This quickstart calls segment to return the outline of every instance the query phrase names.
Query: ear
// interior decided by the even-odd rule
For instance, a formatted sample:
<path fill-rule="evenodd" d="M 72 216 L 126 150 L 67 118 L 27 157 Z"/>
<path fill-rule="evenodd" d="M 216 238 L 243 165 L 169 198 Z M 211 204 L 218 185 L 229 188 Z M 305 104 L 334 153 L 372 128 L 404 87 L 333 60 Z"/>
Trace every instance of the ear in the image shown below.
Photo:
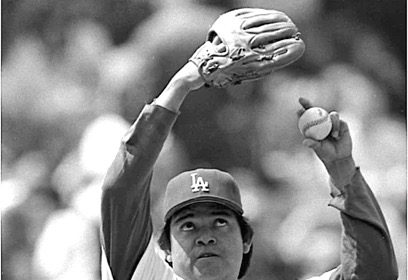
<path fill-rule="evenodd" d="M 245 241 L 243 244 L 243 253 L 245 254 L 249 253 L 250 250 L 252 245 L 252 238 L 251 240 Z"/>

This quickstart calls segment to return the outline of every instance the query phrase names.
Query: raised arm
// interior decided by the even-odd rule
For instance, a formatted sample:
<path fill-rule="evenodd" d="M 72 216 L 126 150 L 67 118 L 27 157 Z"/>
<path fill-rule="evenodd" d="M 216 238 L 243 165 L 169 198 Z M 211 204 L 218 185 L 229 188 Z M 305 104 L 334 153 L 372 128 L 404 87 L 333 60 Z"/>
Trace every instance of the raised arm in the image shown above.
<path fill-rule="evenodd" d="M 360 172 L 360 168 L 356 166 L 352 154 L 352 141 L 347 123 L 340 119 L 338 113 L 332 112 L 330 116 L 333 126 L 331 133 L 328 137 L 321 141 L 306 138 L 303 143 L 314 150 L 318 157 L 323 163 L 331 178 L 331 192 L 332 200 L 329 204 L 340 211 L 343 230 L 342 234 L 341 265 L 331 273 L 327 273 L 321 278 L 312 278 L 314 279 L 341 280 L 339 279 L 380 280 L 385 279 L 390 280 L 397 279 L 398 273 L 395 255 L 387 226 L 379 205 Z M 299 112 L 299 117 L 307 109 L 311 107 L 310 101 L 303 99 L 299 99 L 303 108 Z"/>
<path fill-rule="evenodd" d="M 261 78 L 294 62 L 302 56 L 305 46 L 295 25 L 285 13 L 272 10 L 246 8 L 231 11 L 220 17 L 208 31 L 206 42 L 194 53 L 190 60 L 171 80 L 163 91 L 151 105 L 146 105 L 136 121 L 124 138 L 119 152 L 107 175 L 103 188 L 102 205 L 102 238 L 103 254 L 112 274 L 111 278 L 123 280 L 130 279 L 148 244 L 152 234 L 152 224 L 150 215 L 149 190 L 153 166 L 170 131 L 177 117 L 179 109 L 188 93 L 205 85 L 219 87 L 223 87 Z"/>
<path fill-rule="evenodd" d="M 168 135 L 178 115 L 178 111 L 183 101 L 189 92 L 202 86 L 203 82 L 195 65 L 189 62 L 173 77 L 163 91 L 151 105 L 146 105 L 128 132 L 124 137 L 119 151 L 112 165 L 108 171 L 103 187 L 102 202 L 102 239 L 103 253 L 106 257 L 107 264 L 114 279 L 130 279 L 148 244 L 152 234 L 152 224 L 150 214 L 150 185 L 153 167 Z"/>

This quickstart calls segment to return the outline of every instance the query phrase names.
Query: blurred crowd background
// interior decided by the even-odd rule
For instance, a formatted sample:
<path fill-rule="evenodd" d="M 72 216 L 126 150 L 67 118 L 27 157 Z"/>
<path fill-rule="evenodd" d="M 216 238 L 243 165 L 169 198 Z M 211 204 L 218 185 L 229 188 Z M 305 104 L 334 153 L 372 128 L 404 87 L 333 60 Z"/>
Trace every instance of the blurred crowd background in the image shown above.
<path fill-rule="evenodd" d="M 231 172 L 242 187 L 244 208 L 256 232 L 252 264 L 245 279 L 298 279 L 323 273 L 339 264 L 341 226 L 338 212 L 329 206 L 328 178 L 323 167 L 311 151 L 301 145 L 302 138 L 297 128 L 296 114 L 299 96 L 309 98 L 315 105 L 337 111 L 349 123 L 354 143 L 354 157 L 379 201 L 389 226 L 399 265 L 400 279 L 406 279 L 406 26 L 406 0 L 308 0 L 241 1 L 191 0 L 2 0 L 1 76 L 2 104 L 1 189 L 2 233 L 1 277 L 8 280 L 39 279 L 99 279 L 99 261 L 100 185 L 122 136 L 144 106 L 159 94 L 171 77 L 203 42 L 210 24 L 222 13 L 233 8 L 258 7 L 281 10 L 288 14 L 299 27 L 307 47 L 305 54 L 298 62 L 262 80 L 226 89 L 203 88 L 189 96 L 181 109 L 181 114 L 160 156 L 155 169 L 152 191 L 153 218 L 156 226 L 160 226 L 161 199 L 167 181 L 177 173 L 200 166 L 218 168 Z"/>

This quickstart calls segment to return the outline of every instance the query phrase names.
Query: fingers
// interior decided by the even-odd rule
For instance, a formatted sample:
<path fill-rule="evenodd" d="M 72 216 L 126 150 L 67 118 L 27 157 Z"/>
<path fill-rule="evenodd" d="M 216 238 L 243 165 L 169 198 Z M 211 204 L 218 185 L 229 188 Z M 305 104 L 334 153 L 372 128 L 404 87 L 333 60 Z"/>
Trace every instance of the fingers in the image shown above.
<path fill-rule="evenodd" d="M 348 125 L 345 121 L 341 120 L 339 114 L 336 112 L 334 111 L 329 114 L 332 122 L 332 130 L 330 136 L 336 140 L 338 140 L 348 133 L 349 133 L 349 130 Z"/>
<path fill-rule="evenodd" d="M 339 139 L 340 131 L 340 120 L 339 115 L 336 111 L 329 113 L 329 117 L 330 117 L 332 123 L 332 127 L 331 134 L 330 134 L 333 138 L 337 140 Z"/>
<path fill-rule="evenodd" d="M 348 133 L 349 135 L 349 129 L 348 125 L 345 121 L 341 120 L 339 122 L 340 129 L 339 127 L 339 137 L 345 137 Z"/>
<path fill-rule="evenodd" d="M 254 9 L 248 13 L 242 13 L 242 10 L 239 16 L 245 19 L 242 25 L 242 28 L 247 31 L 261 26 L 264 25 L 275 23 L 284 22 L 291 22 L 287 15 L 281 12 L 279 12 L 271 10 L 262 10 Z"/>
<path fill-rule="evenodd" d="M 338 112 L 334 111 L 328 114 L 332 122 L 332 129 L 329 136 L 330 136 L 335 140 L 340 140 L 345 135 L 350 132 L 349 131 L 348 125 L 345 121 L 341 120 Z M 317 141 L 309 138 L 305 138 L 307 139 L 304 139 L 303 144 L 308 147 L 313 148 L 315 149 L 324 139 L 320 141 Z M 305 111 L 305 109 L 300 109 L 298 112 L 299 115 L 302 110 Z"/>
<path fill-rule="evenodd" d="M 306 110 L 312 107 L 312 106 L 309 100 L 305 98 L 301 97 L 300 97 L 298 101 L 299 101 L 299 102 L 302 107 L 302 108 L 297 111 L 297 115 L 299 119 L 300 118 Z"/>
<path fill-rule="evenodd" d="M 302 143 L 305 146 L 309 148 L 316 149 L 320 147 L 321 145 L 321 141 L 319 141 L 309 138 L 305 138 Z"/>
<path fill-rule="evenodd" d="M 249 28 L 242 28 L 245 30 L 249 33 L 258 34 L 265 33 L 269 33 L 269 37 L 274 36 L 281 35 L 283 38 L 283 34 L 276 33 L 274 34 L 271 32 L 276 32 L 285 30 L 290 33 L 286 34 L 285 33 L 285 37 L 289 36 L 296 35 L 296 34 L 298 30 L 295 24 L 290 21 L 289 22 L 283 21 L 285 22 L 264 23 L 266 24 L 259 23 Z M 270 42 L 271 41 L 267 41 L 263 43 L 266 44 Z"/>
<path fill-rule="evenodd" d="M 257 51 L 268 54 L 269 53 L 268 49 L 274 50 L 273 51 L 272 59 L 270 60 L 275 69 L 280 69 L 298 60 L 303 54 L 305 50 L 305 45 L 303 41 L 299 38 L 289 38 L 287 39 L 283 39 L 271 44 L 265 45 L 265 49 L 261 51 L 262 50 Z"/>
<path fill-rule="evenodd" d="M 282 46 L 278 44 L 281 40 L 292 38 L 296 38 L 295 37 L 298 31 L 294 24 L 286 23 L 282 23 L 283 26 L 276 30 L 270 31 L 265 31 L 256 33 L 257 35 L 252 38 L 249 43 L 251 48 L 256 49 L 260 49 L 264 48 L 266 52 L 270 52 L 275 50 Z M 257 30 L 261 28 L 259 26 Z M 273 27 L 268 27 L 271 28 Z M 282 44 L 285 45 L 287 44 Z"/>
<path fill-rule="evenodd" d="M 300 97 L 299 100 L 299 102 L 305 110 L 309 109 L 309 108 L 313 107 L 310 101 L 307 99 L 303 97 Z"/>
<path fill-rule="evenodd" d="M 346 123 L 340 119 L 339 113 L 335 111 L 329 113 L 329 116 L 331 120 L 332 124 L 332 129 L 330 133 L 330 135 L 333 139 L 338 140 L 340 139 L 343 134 L 348 132 L 348 127 Z M 307 98 L 301 97 L 298 100 L 302 108 L 297 111 L 297 115 L 299 119 L 300 118 L 306 110 L 314 106 L 312 104 Z M 315 147 L 317 143 L 311 139 L 310 140 L 312 141 L 306 141 L 305 145 L 309 147 Z"/>

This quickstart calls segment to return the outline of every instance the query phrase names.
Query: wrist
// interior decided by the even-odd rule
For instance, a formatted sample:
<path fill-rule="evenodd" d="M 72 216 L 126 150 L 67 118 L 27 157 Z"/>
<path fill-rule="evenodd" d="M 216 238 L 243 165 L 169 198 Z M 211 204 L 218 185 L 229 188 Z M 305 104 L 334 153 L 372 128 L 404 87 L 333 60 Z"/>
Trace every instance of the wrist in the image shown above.
<path fill-rule="evenodd" d="M 203 86 L 205 82 L 201 75 L 200 74 L 197 67 L 193 62 L 189 61 L 180 69 L 172 79 L 170 83 L 171 83 L 184 90 L 189 92 L 197 89 Z"/>
<path fill-rule="evenodd" d="M 356 167 L 354 160 L 352 156 L 350 156 L 345 158 L 336 160 L 331 162 L 325 163 L 324 164 L 330 176 L 332 182 L 336 187 L 341 189 L 342 188 L 347 185 L 350 184 L 353 177 L 355 173 Z"/>
<path fill-rule="evenodd" d="M 161 94 L 154 100 L 153 104 L 158 105 L 176 113 L 178 112 L 184 100 L 190 91 L 186 85 L 176 80 L 172 79 L 167 85 Z"/>
<path fill-rule="evenodd" d="M 175 74 L 161 94 L 157 97 L 154 103 L 155 104 L 168 109 L 174 112 L 178 112 L 183 102 L 186 97 L 191 91 L 199 88 L 204 84 L 204 80 L 200 75 L 196 66 L 191 62 L 189 62 L 185 65 Z"/>
<path fill-rule="evenodd" d="M 175 75 L 170 81 L 166 87 L 166 89 L 170 89 L 175 91 L 181 94 L 182 95 L 188 95 L 193 89 L 194 91 L 194 81 L 190 81 L 187 77 L 179 76 L 180 75 Z"/>

